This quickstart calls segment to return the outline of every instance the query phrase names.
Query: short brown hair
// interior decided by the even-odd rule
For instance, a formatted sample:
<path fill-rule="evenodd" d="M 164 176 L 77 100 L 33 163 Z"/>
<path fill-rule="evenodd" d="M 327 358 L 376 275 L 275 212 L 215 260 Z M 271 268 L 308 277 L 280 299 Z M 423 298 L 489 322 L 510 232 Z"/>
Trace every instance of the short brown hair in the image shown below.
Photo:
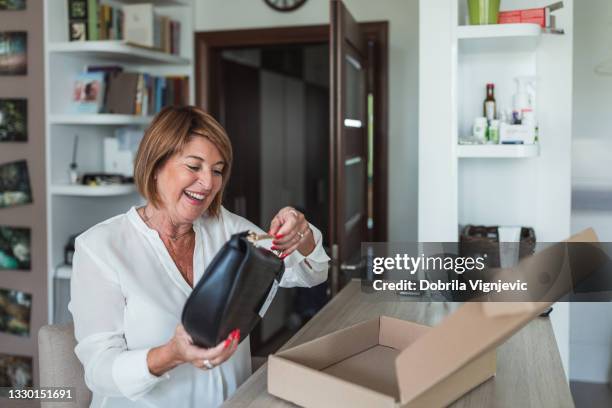
<path fill-rule="evenodd" d="M 210 215 L 218 216 L 220 211 L 224 189 L 229 178 L 233 156 L 231 143 L 223 127 L 210 115 L 199 108 L 194 106 L 175 107 L 170 106 L 161 110 L 154 118 L 146 131 L 138 149 L 134 164 L 134 180 L 140 194 L 152 203 L 156 208 L 160 208 L 161 202 L 155 180 L 156 173 L 173 154 L 180 153 L 191 137 L 197 136 L 206 138 L 218 149 L 225 163 L 222 176 L 222 187 L 208 209 Z"/>

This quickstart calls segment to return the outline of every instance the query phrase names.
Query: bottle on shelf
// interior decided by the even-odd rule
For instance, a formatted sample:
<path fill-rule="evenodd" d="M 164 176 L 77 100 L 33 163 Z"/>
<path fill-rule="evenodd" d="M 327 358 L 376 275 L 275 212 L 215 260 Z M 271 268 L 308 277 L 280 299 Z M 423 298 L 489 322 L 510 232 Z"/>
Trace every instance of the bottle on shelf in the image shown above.
<path fill-rule="evenodd" d="M 489 143 L 494 144 L 498 144 L 499 142 L 500 120 L 491 120 L 488 129 L 488 136 L 487 138 Z"/>
<path fill-rule="evenodd" d="M 483 105 L 483 116 L 486 117 L 489 123 L 496 118 L 496 103 L 494 95 L 494 84 L 488 83 L 486 86 L 486 91 L 487 95 Z"/>

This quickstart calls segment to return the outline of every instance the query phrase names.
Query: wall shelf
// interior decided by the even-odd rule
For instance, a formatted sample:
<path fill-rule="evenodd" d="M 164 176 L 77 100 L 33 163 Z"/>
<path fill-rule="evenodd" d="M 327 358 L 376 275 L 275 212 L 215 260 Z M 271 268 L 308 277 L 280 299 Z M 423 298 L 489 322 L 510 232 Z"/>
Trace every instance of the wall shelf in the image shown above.
<path fill-rule="evenodd" d="M 52 195 L 78 196 L 85 197 L 107 197 L 125 195 L 131 194 L 136 192 L 135 184 L 108 185 L 102 186 L 69 185 L 70 184 L 52 184 L 50 189 Z"/>
<path fill-rule="evenodd" d="M 103 59 L 110 59 L 116 62 L 150 64 L 187 65 L 191 63 L 190 59 L 144 47 L 134 45 L 121 41 L 105 40 L 107 41 L 59 42 L 49 44 L 49 52 L 54 53 L 88 55 Z"/>
<path fill-rule="evenodd" d="M 151 3 L 157 7 L 174 6 L 190 6 L 185 0 L 120 0 L 121 3 L 126 4 L 134 4 Z"/>
<path fill-rule="evenodd" d="M 152 118 L 151 116 L 140 116 L 116 114 L 52 114 L 49 119 L 50 124 L 69 125 L 113 125 L 117 126 L 140 125 L 147 125 L 151 122 Z"/>
<path fill-rule="evenodd" d="M 542 32 L 541 28 L 538 24 L 522 23 L 515 24 L 473 25 L 457 26 L 457 37 L 459 41 L 459 46 L 462 52 L 496 52 L 519 51 L 533 51 L 537 48 Z"/>
<path fill-rule="evenodd" d="M 521 145 L 485 144 L 483 145 L 458 145 L 457 150 L 457 156 L 460 158 L 529 158 L 539 156 L 539 144 L 527 145 Z"/>

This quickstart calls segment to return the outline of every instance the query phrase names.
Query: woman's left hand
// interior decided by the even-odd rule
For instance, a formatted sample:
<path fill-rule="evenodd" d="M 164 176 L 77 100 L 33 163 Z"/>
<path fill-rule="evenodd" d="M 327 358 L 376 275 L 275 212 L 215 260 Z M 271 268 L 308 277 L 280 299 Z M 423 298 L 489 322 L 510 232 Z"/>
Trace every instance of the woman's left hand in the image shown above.
<path fill-rule="evenodd" d="M 270 228 L 268 234 L 274 237 L 272 249 L 282 251 L 281 260 L 295 251 L 298 250 L 302 255 L 307 256 L 314 250 L 316 245 L 313 233 L 308 223 L 303 214 L 291 207 L 283 207 L 276 215 L 271 222 Z"/>

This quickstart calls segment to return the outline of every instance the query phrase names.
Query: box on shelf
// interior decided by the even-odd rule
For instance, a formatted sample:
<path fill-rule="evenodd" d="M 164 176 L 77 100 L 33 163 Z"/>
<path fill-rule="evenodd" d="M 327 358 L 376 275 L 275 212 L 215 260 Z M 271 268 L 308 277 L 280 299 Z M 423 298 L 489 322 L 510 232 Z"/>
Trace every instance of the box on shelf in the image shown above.
<path fill-rule="evenodd" d="M 534 302 L 488 302 L 473 302 L 465 303 L 436 326 L 430 327 L 384 316 L 354 325 L 270 356 L 268 362 L 268 393 L 305 407 L 331 406 L 338 407 L 445 407 L 496 374 L 496 348 L 552 304 L 548 301 Z M 560 285 L 546 286 L 550 298 L 558 299 L 570 289 L 571 279 L 562 279 Z M 598 242 L 597 237 L 591 229 L 571 237 L 569 242 Z"/>
<path fill-rule="evenodd" d="M 144 135 L 144 129 L 136 127 L 124 127 L 116 129 L 114 137 L 108 137 L 104 139 L 104 172 L 110 174 L 120 174 L 126 177 L 133 177 L 133 173 L 134 159 L 136 155 L 139 144 Z"/>
<path fill-rule="evenodd" d="M 529 23 L 540 25 L 544 29 L 556 29 L 556 21 L 555 17 L 552 13 L 557 10 L 563 8 L 563 2 L 561 1 L 545 7 L 506 11 L 499 11 L 498 22 L 500 24 Z"/>
<path fill-rule="evenodd" d="M 506 143 L 513 144 L 534 144 L 536 135 L 535 133 L 535 129 L 533 126 L 523 125 L 512 125 L 504 123 L 501 123 L 500 126 L 499 142 L 502 144 Z"/>

